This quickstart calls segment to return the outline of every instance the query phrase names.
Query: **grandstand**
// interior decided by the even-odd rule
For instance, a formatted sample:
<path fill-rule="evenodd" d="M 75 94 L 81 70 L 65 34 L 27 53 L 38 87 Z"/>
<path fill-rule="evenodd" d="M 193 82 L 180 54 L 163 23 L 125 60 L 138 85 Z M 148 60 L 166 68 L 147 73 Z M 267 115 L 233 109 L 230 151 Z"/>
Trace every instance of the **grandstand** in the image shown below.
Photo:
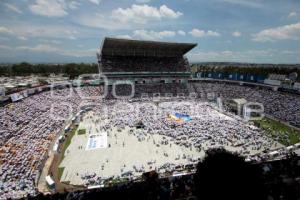
<path fill-rule="evenodd" d="M 184 43 L 172 43 L 164 42 L 144 41 L 109 38 L 105 38 L 102 43 L 101 52 L 98 56 L 98 60 L 100 72 L 106 75 L 109 79 L 118 80 L 128 78 L 136 82 L 134 83 L 141 83 L 160 82 L 166 83 L 174 81 L 182 82 L 186 81 L 190 76 L 189 61 L 183 56 L 198 44 Z"/>

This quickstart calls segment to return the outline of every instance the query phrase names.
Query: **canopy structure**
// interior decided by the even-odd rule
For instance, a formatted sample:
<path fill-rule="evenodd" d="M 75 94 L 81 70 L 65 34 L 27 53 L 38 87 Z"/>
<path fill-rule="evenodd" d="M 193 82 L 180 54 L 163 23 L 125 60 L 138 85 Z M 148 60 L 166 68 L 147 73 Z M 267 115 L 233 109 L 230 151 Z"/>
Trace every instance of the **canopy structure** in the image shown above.
<path fill-rule="evenodd" d="M 188 52 L 192 49 L 198 45 L 194 43 L 176 43 L 166 42 L 148 41 L 134 40 L 124 39 L 108 38 L 104 38 L 101 49 L 101 56 L 132 56 L 155 57 L 175 57 L 182 56 Z"/>
<path fill-rule="evenodd" d="M 241 99 L 232 99 L 233 102 L 238 105 L 243 105 L 247 103 L 247 100 L 243 98 L 239 98 Z"/>

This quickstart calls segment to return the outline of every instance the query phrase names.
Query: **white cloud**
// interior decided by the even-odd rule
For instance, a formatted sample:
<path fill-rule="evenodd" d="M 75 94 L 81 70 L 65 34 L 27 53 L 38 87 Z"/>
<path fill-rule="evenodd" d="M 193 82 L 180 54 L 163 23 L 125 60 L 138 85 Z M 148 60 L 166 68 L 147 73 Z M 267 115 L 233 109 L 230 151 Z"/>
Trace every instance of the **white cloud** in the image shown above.
<path fill-rule="evenodd" d="M 99 5 L 101 1 L 102 0 L 87 0 L 90 2 L 94 4 Z"/>
<path fill-rule="evenodd" d="M 131 39 L 133 38 L 129 35 L 118 35 L 114 37 L 117 37 L 115 38 L 126 39 Z"/>
<path fill-rule="evenodd" d="M 176 12 L 169 8 L 165 5 L 162 5 L 159 9 L 159 11 L 162 17 L 168 18 L 172 18 L 175 19 L 183 15 L 184 14 L 180 12 Z"/>
<path fill-rule="evenodd" d="M 297 24 L 292 24 L 278 27 L 262 30 L 262 31 L 254 35 L 253 41 L 262 42 L 272 41 L 281 40 L 299 40 L 300 38 L 300 23 L 295 23 Z"/>
<path fill-rule="evenodd" d="M 78 8 L 78 7 L 82 4 L 76 1 L 71 1 L 68 6 L 70 9 L 74 10 Z"/>
<path fill-rule="evenodd" d="M 185 36 L 186 34 L 186 32 L 182 30 L 178 30 L 180 31 L 177 31 L 178 35 Z"/>
<path fill-rule="evenodd" d="M 33 47 L 26 46 L 22 46 L 16 47 L 16 50 L 27 50 L 31 51 L 44 52 L 57 52 L 59 49 L 50 45 L 46 44 L 39 44 Z"/>
<path fill-rule="evenodd" d="M 13 31 L 11 29 L 1 26 L 0 27 L 0 35 L 1 33 L 8 34 L 13 34 Z"/>
<path fill-rule="evenodd" d="M 60 55 L 66 56 L 81 57 L 89 57 L 96 56 L 96 51 L 97 53 L 98 49 L 79 49 L 81 50 L 75 49 L 76 50 L 65 49 L 47 44 L 39 44 L 37 45 L 32 47 L 28 46 L 20 46 L 15 48 L 15 50 L 20 51 L 27 51 L 49 53 L 54 53 Z"/>
<path fill-rule="evenodd" d="M 20 39 L 21 38 L 42 38 L 71 39 L 75 39 L 77 38 L 79 34 L 77 30 L 73 27 L 67 26 L 63 26 L 43 25 L 37 25 L 23 24 L 20 24 L 13 26 L 8 29 L 4 27 L 0 27 L 0 33 L 5 32 L 15 36 Z"/>
<path fill-rule="evenodd" d="M 174 37 L 176 34 L 176 32 L 172 31 L 165 31 L 157 32 L 150 30 L 152 31 L 142 30 L 135 30 L 133 34 L 134 38 L 142 39 L 147 40 L 161 40 L 159 39 Z"/>
<path fill-rule="evenodd" d="M 188 33 L 195 37 L 204 37 L 205 35 L 205 31 L 197 29 L 194 29 Z"/>
<path fill-rule="evenodd" d="M 288 18 L 290 19 L 297 18 L 298 14 L 297 12 L 291 12 L 290 14 L 289 12 Z"/>
<path fill-rule="evenodd" d="M 136 0 L 137 3 L 148 3 L 152 0 Z"/>
<path fill-rule="evenodd" d="M 209 30 L 207 31 L 194 28 L 194 29 L 189 32 L 189 34 L 195 37 L 199 37 L 198 38 L 209 36 L 212 37 L 216 37 L 220 36 L 220 33 L 213 31 Z"/>
<path fill-rule="evenodd" d="M 261 2 L 254 0 L 219 0 L 225 3 L 236 5 L 244 6 L 248 7 L 259 8 L 263 7 L 263 4 Z"/>
<path fill-rule="evenodd" d="M 276 50 L 270 49 L 268 49 L 264 50 L 257 50 L 237 51 L 231 51 L 227 50 L 223 51 L 209 51 L 193 53 L 188 54 L 189 59 L 193 62 L 199 62 L 203 61 L 214 62 L 255 62 L 259 61 L 262 62 L 267 62 L 274 61 L 274 56 L 275 58 L 278 53 L 280 54 L 281 53 Z"/>
<path fill-rule="evenodd" d="M 183 15 L 181 12 L 176 12 L 169 8 L 165 5 L 163 5 L 158 8 L 146 5 L 146 4 L 142 5 L 138 5 L 134 4 L 130 8 L 122 9 L 124 8 L 119 8 L 112 11 L 112 17 L 117 20 L 123 22 L 132 22 L 136 23 L 145 24 L 149 21 L 160 20 L 163 18 L 174 19 L 178 18 Z"/>
<path fill-rule="evenodd" d="M 143 29 L 145 24 L 149 22 L 155 22 L 159 21 L 163 19 L 174 19 L 180 17 L 182 13 L 174 11 L 164 5 L 158 8 L 146 5 L 137 5 L 133 4 L 130 8 L 124 8 L 126 9 L 121 8 L 115 9 L 109 13 L 91 13 L 93 14 L 88 13 L 77 16 L 75 20 L 81 25 L 96 28 L 101 28 L 109 30 L 113 30 L 130 29 L 132 30 L 137 29 Z"/>
<path fill-rule="evenodd" d="M 68 15 L 64 3 L 64 1 L 60 0 L 36 0 L 35 4 L 29 6 L 31 12 L 37 15 L 45 16 L 50 17 L 61 17 L 67 15 Z"/>
<path fill-rule="evenodd" d="M 109 30 L 126 29 L 130 29 L 131 27 L 129 23 L 124 23 L 109 16 L 98 13 L 94 14 L 86 14 L 76 17 L 76 21 L 80 24 L 84 26 L 95 28 L 101 28 Z"/>
<path fill-rule="evenodd" d="M 207 36 L 210 36 L 217 37 L 221 35 L 219 33 L 214 31 L 208 30 L 206 33 Z"/>
<path fill-rule="evenodd" d="M 12 4 L 7 3 L 3 4 L 10 10 L 19 14 L 22 14 L 22 12 L 19 8 Z"/>
<path fill-rule="evenodd" d="M 232 36 L 236 37 L 240 37 L 242 34 L 242 33 L 238 31 L 234 31 L 232 34 Z"/>
<path fill-rule="evenodd" d="M 18 39 L 20 40 L 27 41 L 29 39 L 23 36 L 19 36 Z"/>

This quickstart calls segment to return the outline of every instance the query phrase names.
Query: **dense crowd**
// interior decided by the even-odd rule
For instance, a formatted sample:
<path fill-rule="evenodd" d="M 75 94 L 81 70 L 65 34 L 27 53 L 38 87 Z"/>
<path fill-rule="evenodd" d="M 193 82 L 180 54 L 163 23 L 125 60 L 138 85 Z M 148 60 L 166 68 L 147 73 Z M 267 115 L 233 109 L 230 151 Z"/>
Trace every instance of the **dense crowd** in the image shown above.
<path fill-rule="evenodd" d="M 261 130 L 253 126 L 246 124 L 240 119 L 235 119 L 222 115 L 213 109 L 210 105 L 199 103 L 195 101 L 189 101 L 179 102 L 173 101 L 160 103 L 158 107 L 151 103 L 147 102 L 133 102 L 129 105 L 125 102 L 115 100 L 117 101 L 108 101 L 107 104 L 112 110 L 107 111 L 108 116 L 103 116 L 103 111 L 98 107 L 99 115 L 102 113 L 103 118 L 109 119 L 107 123 L 101 128 L 105 130 L 111 130 L 113 127 L 124 128 L 128 126 L 134 128 L 137 122 L 143 122 L 145 131 L 154 135 L 154 133 L 166 136 L 177 144 L 188 147 L 193 146 L 201 150 L 214 146 L 221 146 L 242 147 L 239 151 L 240 154 L 245 155 L 250 155 L 250 151 L 265 150 L 269 151 L 273 147 L 276 145 L 273 141 L 264 135 Z M 190 115 L 193 120 L 183 123 L 178 123 L 168 118 L 168 115 L 174 113 L 174 112 L 187 114 Z M 103 102 L 104 107 L 107 102 Z"/>
<path fill-rule="evenodd" d="M 0 126 L 0 139 L 1 143 L 0 150 L 0 160 L 1 164 L 0 175 L 0 199 L 5 198 L 18 198 L 25 194 L 36 195 L 35 184 L 44 161 L 48 154 L 48 150 L 50 145 L 64 125 L 65 120 L 57 120 L 58 118 L 67 119 L 68 115 L 75 114 L 70 112 L 69 106 L 71 106 L 74 112 L 78 107 L 79 101 L 79 97 L 75 95 L 68 97 L 64 95 L 69 92 L 67 88 L 63 90 L 54 90 L 52 96 L 50 91 L 38 94 L 19 102 L 7 105 L 4 107 L 0 108 Z M 60 103 L 62 101 L 68 102 L 68 106 Z"/>
<path fill-rule="evenodd" d="M 172 72 L 184 72 L 188 70 L 189 66 L 188 61 L 183 57 L 172 57 L 168 58 L 162 57 L 139 57 L 117 56 L 102 56 L 102 71 L 105 72 L 163 72 L 167 71 Z"/>
<path fill-rule="evenodd" d="M 65 125 L 66 119 L 76 113 L 82 103 L 82 94 L 87 97 L 92 96 L 97 97 L 103 93 L 103 89 L 95 87 L 85 87 L 81 89 L 68 88 L 40 93 L 29 97 L 21 101 L 10 104 L 0 108 L 0 162 L 1 166 L 0 173 L 0 198 L 17 198 L 27 194 L 36 194 L 35 184 L 44 161 L 47 157 L 48 147 Z M 273 141 L 262 135 L 260 131 L 248 126 L 243 125 L 240 121 L 221 120 L 216 124 L 209 118 L 202 120 L 196 118 L 191 122 L 179 126 L 161 117 L 172 111 L 168 108 L 161 108 L 163 114 L 157 116 L 161 119 L 158 123 L 151 114 L 151 110 L 143 108 L 142 116 L 143 122 L 149 132 L 155 130 L 159 133 L 170 137 L 184 145 L 188 142 L 181 138 L 188 137 L 193 144 L 199 148 L 204 148 L 203 143 L 208 141 L 211 146 L 233 145 L 242 146 L 240 152 L 249 156 L 248 148 L 254 151 L 260 149 L 268 150 L 273 145 Z M 162 93 L 161 97 L 167 93 L 174 94 L 183 93 L 187 95 L 191 91 L 197 93 L 199 98 L 203 93 L 213 93 L 226 99 L 233 98 L 245 98 L 250 101 L 259 102 L 264 104 L 266 113 L 274 117 L 298 126 L 300 125 L 300 97 L 292 94 L 277 92 L 265 89 L 225 84 L 203 82 L 190 85 L 187 87 L 180 84 L 166 84 L 165 88 L 161 83 L 159 87 L 148 85 L 142 85 L 136 86 L 136 97 L 140 97 L 145 93 L 152 98 L 154 93 Z M 141 116 L 136 117 L 124 112 L 117 116 L 112 116 L 110 126 L 122 126 L 127 125 L 132 126 Z M 186 106 L 176 110 L 179 112 L 185 113 Z M 207 107 L 202 107 L 199 112 L 208 112 Z M 123 94 L 131 88 L 125 87 L 120 94 Z M 52 113 L 56 116 L 56 120 L 53 120 Z M 175 133 L 170 127 L 177 128 Z M 121 107 L 125 112 L 127 108 Z M 214 138 L 210 135 L 214 132 Z M 93 97 L 89 100 L 93 101 Z"/>
<path fill-rule="evenodd" d="M 195 91 L 199 94 L 212 94 L 216 97 L 221 97 L 225 99 L 244 98 L 251 102 L 256 102 L 264 104 L 265 113 L 283 121 L 288 122 L 292 125 L 300 127 L 300 96 L 298 95 L 287 93 L 273 91 L 265 88 L 251 87 L 237 85 L 222 83 L 210 83 L 203 82 L 199 83 L 195 83 L 194 86 Z"/>
<path fill-rule="evenodd" d="M 198 83 L 192 83 L 187 85 L 178 83 L 166 83 L 164 84 L 160 83 L 154 84 L 136 85 L 135 90 L 134 97 L 140 98 L 141 97 L 147 97 L 151 98 L 156 95 L 161 97 L 172 96 L 191 96 L 191 94 L 195 94 L 199 98 L 208 98 L 215 99 L 216 97 L 220 97 L 224 99 L 243 98 L 251 102 L 263 103 L 264 107 L 265 113 L 273 117 L 289 123 L 292 125 L 300 127 L 300 96 L 295 94 L 287 93 L 259 87 L 242 86 L 234 84 L 220 83 L 213 83 L 202 82 Z M 122 86 L 118 86 L 120 90 L 121 95 L 130 95 L 131 91 L 131 87 Z M 110 91 L 109 93 L 109 98 L 113 98 Z"/>

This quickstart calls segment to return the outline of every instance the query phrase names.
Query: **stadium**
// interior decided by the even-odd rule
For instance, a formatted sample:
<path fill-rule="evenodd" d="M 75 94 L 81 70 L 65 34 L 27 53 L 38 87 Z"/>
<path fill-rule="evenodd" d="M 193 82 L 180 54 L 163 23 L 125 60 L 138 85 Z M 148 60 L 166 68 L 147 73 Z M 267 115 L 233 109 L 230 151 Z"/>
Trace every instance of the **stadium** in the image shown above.
<path fill-rule="evenodd" d="M 170 179 L 174 177 L 191 177 L 196 171 L 198 162 L 202 160 L 210 149 L 222 148 L 239 155 L 248 163 L 261 165 L 284 160 L 300 152 L 300 109 L 299 82 L 291 76 L 269 74 L 266 78 L 251 73 L 221 72 L 205 70 L 201 71 L 199 66 L 191 65 L 185 55 L 197 45 L 193 43 L 178 43 L 105 38 L 97 55 L 99 73 L 80 75 L 77 79 L 58 82 L 41 86 L 28 88 L 8 95 L 3 99 L 1 108 L 0 151 L 1 164 L 0 199 L 12 198 L 13 199 L 42 194 L 53 194 L 57 192 L 69 192 L 110 188 L 121 184 L 142 182 L 149 173 L 155 171 L 161 179 Z"/>

